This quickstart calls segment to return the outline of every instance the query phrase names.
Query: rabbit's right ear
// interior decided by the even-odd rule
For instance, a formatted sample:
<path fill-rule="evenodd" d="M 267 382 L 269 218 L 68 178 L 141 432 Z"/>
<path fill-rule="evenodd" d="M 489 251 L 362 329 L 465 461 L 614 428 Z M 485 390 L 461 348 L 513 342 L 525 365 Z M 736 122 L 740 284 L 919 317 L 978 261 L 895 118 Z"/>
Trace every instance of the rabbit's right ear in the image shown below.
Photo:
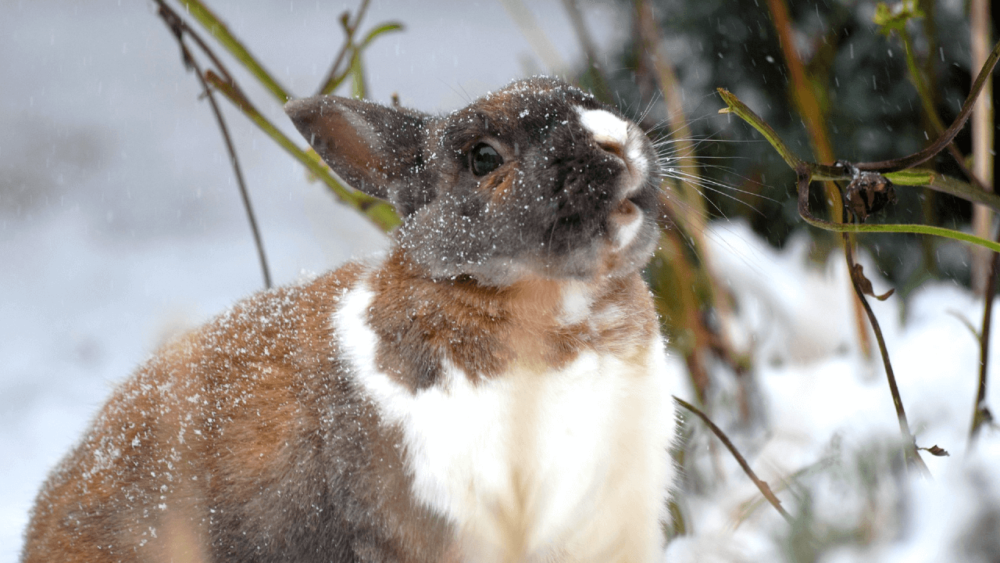
<path fill-rule="evenodd" d="M 402 216 L 412 213 L 431 193 L 420 197 L 410 192 L 423 182 L 413 181 L 423 168 L 422 150 L 427 136 L 428 116 L 411 110 L 392 108 L 370 102 L 333 96 L 319 96 L 287 102 L 284 109 L 302 135 L 340 178 L 352 187 L 375 197 L 391 201 Z"/>

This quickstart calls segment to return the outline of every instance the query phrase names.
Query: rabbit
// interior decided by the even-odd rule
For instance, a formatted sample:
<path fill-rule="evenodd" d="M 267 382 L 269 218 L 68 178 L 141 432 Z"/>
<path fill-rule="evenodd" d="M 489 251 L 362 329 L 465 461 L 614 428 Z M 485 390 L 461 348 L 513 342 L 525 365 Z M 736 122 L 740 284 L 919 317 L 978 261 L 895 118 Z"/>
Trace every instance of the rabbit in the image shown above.
<path fill-rule="evenodd" d="M 80 443 L 50 474 L 32 511 L 22 562 L 551 562 L 647 562 L 661 559 L 666 506 L 676 471 L 669 455 L 676 429 L 672 379 L 650 291 L 639 274 L 657 243 L 659 164 L 652 143 L 635 124 L 583 91 L 555 78 L 537 77 L 513 82 L 445 116 L 331 96 L 290 101 L 285 108 L 293 123 L 340 179 L 359 190 L 392 203 L 403 220 L 383 258 L 353 262 L 309 281 L 252 295 L 206 325 L 169 343 L 115 390 Z"/>

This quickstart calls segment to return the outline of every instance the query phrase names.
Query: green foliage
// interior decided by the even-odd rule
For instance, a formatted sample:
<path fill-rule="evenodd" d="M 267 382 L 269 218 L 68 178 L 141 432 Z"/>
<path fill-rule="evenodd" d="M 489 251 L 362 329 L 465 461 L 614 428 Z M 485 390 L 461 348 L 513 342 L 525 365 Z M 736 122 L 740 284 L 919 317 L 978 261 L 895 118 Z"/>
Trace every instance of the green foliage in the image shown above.
<path fill-rule="evenodd" d="M 971 81 L 967 55 L 968 29 L 963 13 L 952 6 L 912 0 L 876 5 L 835 0 L 828 2 L 787 2 L 798 51 L 804 62 L 808 80 L 816 93 L 836 156 L 854 162 L 886 160 L 917 151 L 937 135 L 928 115 L 928 105 L 947 124 L 956 114 Z M 699 145 L 700 157 L 725 164 L 702 169 L 706 178 L 737 188 L 726 193 L 705 192 L 712 218 L 743 218 L 769 242 L 780 247 L 794 230 L 803 229 L 793 194 L 796 178 L 783 153 L 776 153 L 751 127 L 731 126 L 712 116 L 719 107 L 708 92 L 722 87 L 748 102 L 764 119 L 792 154 L 814 161 L 802 119 L 792 107 L 791 82 L 776 31 L 765 2 L 651 0 L 658 25 L 673 57 L 681 89 L 687 94 L 693 137 L 720 140 Z M 968 281 L 968 266 L 957 262 L 934 263 L 933 240 L 925 253 L 922 238 L 878 233 L 858 238 L 858 243 L 871 249 L 883 273 L 902 286 L 927 272 Z M 926 223 L 961 231 L 971 218 L 971 206 L 966 199 L 918 190 L 900 190 L 898 203 L 885 211 L 879 222 L 907 224 Z M 609 79 L 613 89 L 639 115 L 653 102 L 648 123 L 654 124 L 665 117 L 645 79 L 635 71 L 641 67 L 642 49 L 637 37 L 629 37 L 621 50 L 616 70 Z M 945 177 L 964 178 L 955 161 L 946 154 L 924 166 Z M 818 248 L 826 246 L 830 236 L 809 228 Z M 914 74 L 923 79 L 929 105 L 912 82 Z M 968 133 L 963 131 L 956 140 L 960 150 L 968 152 Z M 904 42 L 899 33 L 887 34 L 891 30 L 908 31 L 910 40 Z"/>
<path fill-rule="evenodd" d="M 912 19 L 920 19 L 926 17 L 914 0 L 905 0 L 891 8 L 883 2 L 879 2 L 876 6 L 875 14 L 872 21 L 882 28 L 878 31 L 888 37 L 894 31 L 901 32 L 905 32 L 905 26 Z"/>

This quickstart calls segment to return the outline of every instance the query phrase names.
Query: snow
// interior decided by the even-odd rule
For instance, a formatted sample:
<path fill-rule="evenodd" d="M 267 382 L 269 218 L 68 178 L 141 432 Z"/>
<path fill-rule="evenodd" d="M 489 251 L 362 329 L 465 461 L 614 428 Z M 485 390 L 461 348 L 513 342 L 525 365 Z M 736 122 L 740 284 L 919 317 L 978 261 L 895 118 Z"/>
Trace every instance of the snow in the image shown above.
<path fill-rule="evenodd" d="M 200 323 L 262 286 L 255 250 L 219 134 L 207 104 L 200 101 L 196 78 L 183 70 L 177 45 L 149 2 L 90 2 L 82 0 L 12 0 L 3 2 L 0 29 L 0 265 L 0 452 L 0 563 L 16 561 L 31 504 L 46 474 L 77 440 L 112 388 L 171 334 Z M 449 111 L 518 76 L 540 71 L 528 44 L 499 3 L 452 0 L 434 3 L 372 2 L 364 29 L 391 19 L 403 22 L 407 30 L 379 37 L 365 54 L 371 97 L 387 104 L 395 91 L 404 104 L 428 111 Z M 319 272 L 384 249 L 387 239 L 357 214 L 335 203 L 322 187 L 306 182 L 304 171 L 221 99 L 242 164 L 277 284 L 293 282 L 305 271 Z M 213 0 L 210 5 L 290 91 L 311 96 L 331 64 L 342 37 L 337 17 L 358 3 L 297 1 L 273 3 Z M 583 60 L 561 2 L 532 2 L 533 11 L 566 61 Z M 260 109 L 292 139 L 300 138 L 277 105 L 234 63 L 229 65 Z M 606 8 L 588 6 L 586 15 L 600 45 L 610 44 L 617 16 Z"/>
<path fill-rule="evenodd" d="M 199 323 L 261 286 L 249 232 L 217 130 L 192 76 L 182 70 L 176 45 L 149 3 L 70 0 L 10 0 L 0 22 L 0 216 L 0 474 L 0 563 L 16 561 L 31 502 L 48 470 L 68 451 L 112 388 L 169 335 Z M 986 428 L 975 453 L 965 451 L 979 364 L 976 342 L 955 313 L 979 325 L 982 302 L 957 285 L 930 282 L 909 295 L 904 312 L 900 297 L 873 304 L 884 329 L 910 423 L 920 446 L 940 445 L 953 455 L 941 459 L 923 453 L 933 479 L 908 476 L 891 460 L 898 449 L 898 429 L 881 364 L 861 358 L 848 306 L 849 288 L 842 259 L 820 268 L 807 263 L 804 238 L 778 253 L 767 247 L 738 222 L 711 226 L 713 265 L 738 299 L 738 318 L 730 329 L 735 342 L 754 348 L 760 415 L 749 430 L 735 430 L 735 380 L 721 365 L 714 368 L 714 416 L 794 514 L 803 498 L 812 500 L 812 530 L 867 530 L 867 541 L 819 539 L 785 523 L 767 504 L 746 507 L 760 496 L 728 455 L 702 431 L 696 432 L 691 465 L 681 497 L 691 534 L 672 543 L 665 554 L 668 561 L 767 561 L 788 559 L 795 545 L 824 545 L 820 561 L 976 561 L 976 554 L 998 554 L 1000 435 Z M 373 2 L 367 21 L 371 25 L 392 18 L 406 23 L 406 31 L 381 37 L 366 55 L 373 98 L 385 102 L 397 91 L 405 105 L 445 112 L 536 68 L 527 43 L 498 3 L 449 1 L 431 8 L 415 3 Z M 243 164 L 275 278 L 281 284 L 385 248 L 385 237 L 306 178 L 302 169 L 222 102 Z M 340 39 L 336 17 L 355 3 L 245 3 L 229 0 L 211 4 L 293 92 L 309 94 L 326 70 Z M 564 60 L 580 60 L 572 30 L 558 1 L 531 3 Z M 587 16 L 602 45 L 610 43 L 615 17 L 589 6 Z M 262 110 L 295 139 L 277 104 L 261 103 Z M 878 292 L 889 287 L 861 257 Z M 264 91 L 247 88 L 254 99 L 268 100 Z M 998 405 L 997 383 L 986 404 Z M 996 353 L 990 379 L 996 383 Z"/>
<path fill-rule="evenodd" d="M 806 263 L 804 239 L 793 240 L 783 252 L 771 250 L 738 221 L 709 226 L 714 268 L 739 299 L 734 339 L 759 345 L 754 365 L 764 413 L 762 428 L 747 431 L 734 427 L 732 409 L 715 413 L 760 477 L 769 483 L 792 514 L 801 510 L 803 499 L 811 499 L 811 530 L 859 530 L 871 536 L 863 540 L 837 541 L 811 539 L 826 546 L 820 561 L 994 561 L 1000 551 L 997 535 L 1000 478 L 995 469 L 1000 453 L 1000 437 L 994 428 L 985 428 L 974 451 L 966 448 L 978 378 L 978 343 L 958 316 L 979 324 L 983 302 L 952 283 L 926 283 L 909 296 L 904 320 L 898 297 L 881 303 L 871 300 L 884 333 L 911 428 L 920 447 L 940 446 L 952 453 L 948 458 L 921 453 L 931 473 L 930 479 L 902 469 L 899 428 L 880 358 L 864 359 L 858 349 L 846 297 L 851 291 L 842 255 L 835 255 L 821 268 Z M 748 515 L 746 503 L 761 496 L 726 452 L 721 453 L 722 477 L 684 497 L 693 534 L 669 545 L 666 561 L 739 561 L 794 560 L 795 532 L 765 503 Z M 714 372 L 722 409 L 731 401 L 732 376 L 720 368 Z M 694 449 L 693 472 L 710 475 L 717 470 L 704 447 Z M 878 292 L 888 287 L 864 254 L 860 260 Z M 987 405 L 996 405 L 1000 397 L 995 385 L 988 392 Z M 994 350 L 1000 341 L 995 332 L 989 339 Z M 706 437 L 695 435 L 696 444 L 708 444 Z M 991 363 L 990 378 L 995 381 L 997 370 Z"/>

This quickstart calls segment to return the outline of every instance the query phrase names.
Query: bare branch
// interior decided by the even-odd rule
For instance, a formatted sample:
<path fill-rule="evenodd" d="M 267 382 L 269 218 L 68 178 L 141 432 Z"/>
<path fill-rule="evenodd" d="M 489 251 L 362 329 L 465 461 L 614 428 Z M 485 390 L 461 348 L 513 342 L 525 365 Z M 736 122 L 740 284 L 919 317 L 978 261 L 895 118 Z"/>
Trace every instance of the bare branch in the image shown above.
<path fill-rule="evenodd" d="M 184 35 L 197 36 L 170 7 L 165 4 L 164 0 L 155 0 L 159 7 L 158 13 L 176 38 L 180 47 L 185 65 L 190 67 L 196 75 L 209 102 L 223 137 L 252 232 L 264 281 L 265 288 L 272 288 L 271 277 L 258 226 L 235 149 L 225 121 L 216 101 L 212 90 L 209 86 L 196 59 L 191 53 L 184 41 Z M 199 39 L 195 39 L 205 52 L 210 52 L 205 44 Z M 230 76 L 220 65 L 219 72 L 224 75 Z M 214 56 L 210 55 L 211 60 L 219 62 Z"/>
<path fill-rule="evenodd" d="M 968 442 L 970 451 L 974 449 L 981 427 L 993 418 L 986 406 L 987 382 L 987 372 L 989 356 L 989 341 L 993 303 L 995 295 L 997 278 L 1000 267 L 1000 254 L 994 253 L 983 292 L 985 300 L 982 326 L 982 330 L 978 335 L 980 347 L 980 363 L 978 388 Z M 998 232 L 996 241 L 1000 242 L 1000 232 Z"/>
<path fill-rule="evenodd" d="M 341 16 L 341 23 L 346 35 L 345 40 L 331 67 L 317 92 L 317 95 L 323 95 L 331 93 L 335 87 L 339 84 L 343 77 L 338 71 L 348 52 L 354 44 L 353 38 L 369 5 L 370 0 L 362 0 L 353 20 L 350 20 L 350 13 L 345 11 Z M 346 76 L 346 69 L 342 75 Z"/>
<path fill-rule="evenodd" d="M 710 418 L 695 406 L 675 396 L 674 397 L 675 402 L 700 418 L 724 444 L 736 460 L 743 470 L 754 483 L 763 495 L 787 521 L 791 522 L 792 518 L 790 514 L 783 508 L 780 501 L 772 491 L 767 483 L 759 478 L 750 467 L 744 458 L 721 429 L 712 422 Z"/>

